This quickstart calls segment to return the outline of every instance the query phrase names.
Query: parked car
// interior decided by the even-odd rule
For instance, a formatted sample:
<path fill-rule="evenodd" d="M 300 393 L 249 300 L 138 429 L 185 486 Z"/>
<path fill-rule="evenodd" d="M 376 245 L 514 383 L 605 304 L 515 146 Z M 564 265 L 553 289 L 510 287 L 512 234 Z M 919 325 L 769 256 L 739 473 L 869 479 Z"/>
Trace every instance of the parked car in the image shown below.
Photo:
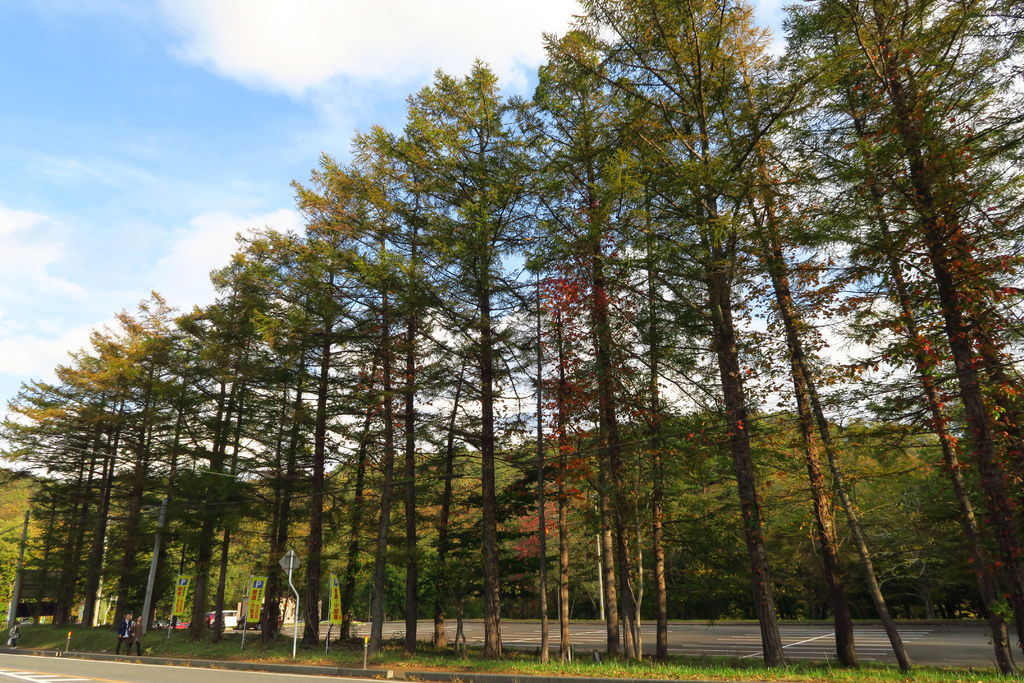
<path fill-rule="evenodd" d="M 261 624 L 258 620 L 249 624 L 244 614 L 242 616 L 238 617 L 236 625 L 234 627 L 235 630 L 261 630 Z"/>
<path fill-rule="evenodd" d="M 239 614 L 237 610 L 222 610 L 224 628 L 234 628 L 237 626 Z M 207 624 L 212 628 L 215 621 L 216 612 L 212 611 L 207 614 Z"/>

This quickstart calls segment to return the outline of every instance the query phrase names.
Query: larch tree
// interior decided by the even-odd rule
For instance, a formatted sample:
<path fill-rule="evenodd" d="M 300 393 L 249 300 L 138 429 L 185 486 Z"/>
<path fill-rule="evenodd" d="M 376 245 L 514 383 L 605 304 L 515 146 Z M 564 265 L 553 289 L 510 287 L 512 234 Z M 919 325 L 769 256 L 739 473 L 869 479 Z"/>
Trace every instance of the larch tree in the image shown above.
<path fill-rule="evenodd" d="M 637 594 L 643 589 L 637 575 L 641 568 L 630 553 L 631 503 L 628 495 L 620 424 L 622 408 L 621 353 L 613 339 L 619 338 L 622 295 L 623 265 L 617 257 L 625 232 L 631 231 L 635 206 L 630 191 L 623 183 L 618 150 L 622 147 L 626 124 L 620 120 L 622 110 L 599 67 L 601 55 L 587 33 L 575 32 L 549 45 L 549 61 L 543 68 L 533 106 L 538 110 L 540 171 L 546 191 L 541 192 L 548 237 L 538 245 L 548 261 L 571 259 L 588 274 L 585 292 L 589 306 L 588 320 L 594 371 L 598 432 L 598 495 L 607 514 L 602 520 L 602 533 L 612 532 L 613 573 L 606 572 L 607 588 L 616 587 L 616 599 L 606 592 L 606 604 L 620 608 L 617 617 L 606 620 L 609 654 L 617 653 L 620 622 L 626 656 L 640 658 Z"/>
<path fill-rule="evenodd" d="M 765 51 L 765 39 L 752 23 L 750 7 L 740 2 L 709 0 L 683 3 L 591 0 L 585 3 L 591 34 L 603 40 L 610 81 L 624 96 L 649 111 L 649 130 L 644 136 L 651 165 L 651 194 L 663 221 L 670 219 L 677 231 L 673 238 L 690 242 L 689 257 L 695 266 L 690 274 L 704 289 L 710 344 L 717 361 L 729 445 L 736 477 L 753 587 L 754 606 L 761 628 L 764 663 L 774 667 L 784 662 L 764 533 L 763 513 L 751 449 L 748 410 L 741 359 L 736 304 L 736 281 L 742 276 L 740 220 L 734 200 L 743 169 L 749 164 L 754 143 L 764 131 L 751 134 L 741 115 L 741 65 Z"/>
<path fill-rule="evenodd" d="M 1019 221 L 1020 205 L 1011 188 L 1019 185 L 1020 170 L 1005 163 L 1024 142 L 1019 114 L 1005 93 L 1014 91 L 1013 44 L 998 27 L 987 2 L 952 3 L 939 0 L 894 0 L 881 2 L 833 1 L 793 13 L 793 33 L 799 47 L 843 68 L 832 69 L 832 77 L 853 72 L 864 77 L 858 85 L 867 96 L 860 106 L 871 124 L 871 145 L 884 153 L 913 220 L 894 249 L 921 248 L 942 322 L 973 454 L 995 536 L 1001 570 L 1015 618 L 1019 641 L 1024 648 L 1024 554 L 1020 546 L 1020 501 L 1012 489 L 1021 454 L 1016 435 L 1021 421 L 1014 390 L 1007 391 L 1007 334 L 990 304 L 1003 298 L 1001 286 L 1020 266 L 1005 247 Z M 872 164 L 861 166 L 862 178 L 880 168 L 877 154 Z M 820 106 L 845 105 L 841 88 L 838 96 Z M 865 141 L 853 131 L 847 142 L 855 145 Z"/>
<path fill-rule="evenodd" d="M 489 658 L 502 656 L 500 629 L 500 575 L 495 471 L 496 427 L 495 403 L 503 375 L 499 323 L 507 308 L 512 284 L 504 272 L 504 257 L 518 247 L 530 216 L 526 182 L 530 166 L 524 143 L 512 119 L 512 106 L 500 95 L 495 74 L 478 62 L 467 77 L 459 79 L 438 72 L 433 84 L 411 97 L 405 134 L 408 139 L 407 163 L 427 201 L 424 239 L 430 246 L 432 266 L 443 274 L 438 283 L 450 304 L 444 314 L 454 331 L 463 327 L 472 338 L 472 364 L 477 376 L 476 385 L 480 424 L 482 547 L 484 587 L 484 652 Z"/>

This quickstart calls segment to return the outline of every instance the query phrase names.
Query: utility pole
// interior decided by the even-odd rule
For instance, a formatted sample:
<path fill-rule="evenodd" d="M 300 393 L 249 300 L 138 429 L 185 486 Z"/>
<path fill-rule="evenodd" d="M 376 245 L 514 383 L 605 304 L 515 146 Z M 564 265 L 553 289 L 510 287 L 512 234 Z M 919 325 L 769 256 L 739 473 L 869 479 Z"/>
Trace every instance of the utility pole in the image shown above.
<path fill-rule="evenodd" d="M 280 566 L 287 571 L 288 583 L 295 596 L 295 608 L 292 655 L 294 660 L 296 658 L 299 615 L 299 594 L 292 581 L 293 570 L 298 568 L 301 563 L 294 550 L 289 549 L 285 555 L 279 561 Z"/>
<path fill-rule="evenodd" d="M 28 528 L 30 517 L 30 510 L 25 510 L 22 534 L 16 568 L 15 579 L 10 602 L 7 618 L 7 624 L 10 628 L 17 616 L 17 606 L 20 600 L 20 595 L 23 576 L 24 555 L 27 542 Z"/>
<path fill-rule="evenodd" d="M 155 535 L 153 552 L 149 572 L 142 613 L 142 633 L 144 634 L 148 627 L 150 616 L 154 586 L 162 540 L 162 534 L 165 522 L 168 502 L 166 495 L 161 503 L 158 521 Z"/>

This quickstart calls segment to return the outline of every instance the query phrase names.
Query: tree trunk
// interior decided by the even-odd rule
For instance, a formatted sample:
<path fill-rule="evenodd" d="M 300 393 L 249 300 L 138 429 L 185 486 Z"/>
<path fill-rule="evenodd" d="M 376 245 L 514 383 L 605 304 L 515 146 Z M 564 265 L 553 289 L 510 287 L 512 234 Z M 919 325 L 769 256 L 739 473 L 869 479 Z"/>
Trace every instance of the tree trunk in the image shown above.
<path fill-rule="evenodd" d="M 220 548 L 220 555 L 218 577 L 214 601 L 214 617 L 211 635 L 211 641 L 215 643 L 221 642 L 223 636 L 224 626 L 223 614 L 231 538 L 231 528 L 223 528 L 222 537 Z"/>
<path fill-rule="evenodd" d="M 120 555 L 121 559 L 116 592 L 117 614 L 123 614 L 129 603 L 129 589 L 133 582 L 132 574 L 135 568 L 135 561 L 139 550 L 142 502 L 146 488 L 149 459 L 149 429 L 153 382 L 153 372 L 151 368 L 147 373 L 146 386 L 140 415 L 138 439 L 135 449 L 135 456 L 131 478 L 131 486 L 128 495 L 124 533 L 124 539 Z"/>
<path fill-rule="evenodd" d="M 833 480 L 833 485 L 838 496 L 847 519 L 853 540 L 862 564 L 869 593 L 877 613 L 890 642 L 902 672 L 908 672 L 911 667 L 910 659 L 886 603 L 874 569 L 870 551 L 863 533 L 856 508 L 850 499 L 836 450 L 832 441 L 827 421 L 819 403 L 815 387 L 810 384 L 808 392 L 820 436 L 825 450 Z"/>
<path fill-rule="evenodd" d="M 405 603 L 405 633 L 404 652 L 411 655 L 415 653 L 417 640 L 418 593 L 417 523 L 416 500 L 416 416 L 415 408 L 416 386 L 416 356 L 417 327 L 415 314 L 411 314 L 407 322 L 405 345 L 404 412 L 404 428 L 405 442 L 404 465 L 405 561 L 406 578 Z"/>
<path fill-rule="evenodd" d="M 446 567 L 447 554 L 449 549 L 449 527 L 453 493 L 455 428 L 461 395 L 465 367 L 460 369 L 447 430 L 442 499 L 438 525 L 437 558 L 438 571 L 435 583 L 434 620 L 434 629 L 433 644 L 436 649 L 442 649 L 448 644 L 445 623 L 448 586 Z"/>
<path fill-rule="evenodd" d="M 306 578 L 304 609 L 305 620 L 302 640 L 304 647 L 319 645 L 320 605 L 322 577 L 321 564 L 323 541 L 323 516 L 325 485 L 327 410 L 329 395 L 332 343 L 334 323 L 332 319 L 326 319 L 322 330 L 323 340 L 320 350 L 320 363 L 317 387 L 317 399 L 314 429 L 314 442 L 312 472 L 310 487 L 310 521 L 307 539 Z"/>
<path fill-rule="evenodd" d="M 382 485 L 380 515 L 377 538 L 374 571 L 373 595 L 371 609 L 371 630 L 369 646 L 369 654 L 376 654 L 381 648 L 385 615 L 384 606 L 384 597 L 386 573 L 386 559 L 390 526 L 394 461 L 395 453 L 392 384 L 392 361 L 389 301 L 385 293 L 382 298 L 381 311 L 381 348 L 382 370 L 383 412 L 383 456 L 382 463 L 384 479 Z"/>
<path fill-rule="evenodd" d="M 93 626 L 96 616 L 97 593 L 99 589 L 107 527 L 114 475 L 115 456 L 105 453 L 103 460 L 100 487 L 100 496 L 95 513 L 86 570 L 83 608 L 81 616 L 81 623 L 86 626 Z"/>
<path fill-rule="evenodd" d="M 40 566 L 48 568 L 51 564 L 51 555 L 54 548 L 55 540 L 53 530 L 57 528 L 57 505 L 55 497 L 51 497 L 47 504 L 48 514 L 44 527 L 47 532 L 43 534 L 42 543 L 42 551 L 40 561 Z M 49 594 L 49 572 L 43 571 L 40 576 L 38 592 L 40 596 Z M 43 600 L 38 600 L 33 603 L 33 622 L 35 626 L 40 624 Z M 114 613 L 119 615 L 117 610 L 124 609 L 124 606 L 119 604 Z"/>
<path fill-rule="evenodd" d="M 744 531 L 752 576 L 754 605 L 760 626 L 764 661 L 767 666 L 781 666 L 785 663 L 781 640 L 779 633 L 768 559 L 764 541 L 764 530 L 753 461 L 751 457 L 746 406 L 732 311 L 730 278 L 725 264 L 715 262 L 707 276 L 707 283 L 714 338 L 714 345 L 718 360 L 734 471 L 736 476 Z"/>
<path fill-rule="evenodd" d="M 210 502 L 220 501 L 220 482 L 211 482 L 205 488 L 202 522 L 198 540 L 191 621 L 188 632 L 191 639 L 195 640 L 208 630 L 207 615 L 210 572 L 214 549 L 214 535 L 217 515 L 207 507 Z M 234 405 L 236 386 L 232 385 L 229 398 L 226 383 L 222 379 L 219 389 L 214 427 L 214 436 L 209 459 L 209 469 L 215 476 L 223 471 L 227 434 L 227 425 L 230 421 Z"/>
<path fill-rule="evenodd" d="M 1020 512 L 1024 503 L 1024 489 L 1019 484 L 1024 476 L 1024 471 L 1013 472 L 1007 465 L 1020 467 L 1021 459 L 1024 454 L 1024 431 L 1018 405 L 1013 397 L 1018 382 L 1007 375 L 1005 368 L 1008 361 L 1005 354 L 997 354 L 987 339 L 978 343 L 982 363 L 991 381 L 998 389 L 991 392 L 994 405 L 993 416 L 993 431 L 1004 434 L 1001 440 L 1005 445 L 1005 464 L 999 463 L 1003 471 L 1004 482 L 1012 491 L 1016 489 L 1016 506 L 1011 498 L 1010 504 L 1018 511 L 1018 519 L 1011 521 L 1016 530 L 1020 532 Z M 1016 562 L 1006 564 L 1008 579 L 1011 589 L 1008 596 L 1013 612 L 1019 647 L 1024 653 L 1024 556 L 1024 549 L 1019 544 L 1010 547 Z M 1016 488 L 1012 482 L 1018 482 Z"/>
<path fill-rule="evenodd" d="M 1024 568 L 1020 554 L 1019 542 L 1021 537 L 1015 515 L 1015 506 L 1007 491 L 1007 475 L 998 461 L 992 432 L 988 420 L 987 410 L 966 327 L 958 304 L 952 277 L 946 264 L 941 244 L 934 242 L 929 245 L 929 254 L 933 260 L 933 269 L 942 306 L 944 322 L 957 374 L 960 397 L 964 407 L 965 417 L 971 432 L 973 449 L 993 524 L 998 547 L 1000 551 L 1010 589 L 1010 595 L 1018 625 L 1018 636 L 1024 648 L 1024 621 L 1021 616 L 1024 611 L 1024 577 Z"/>
<path fill-rule="evenodd" d="M 288 443 L 285 449 L 285 470 L 280 487 L 280 497 L 277 510 L 277 524 L 273 531 L 266 567 L 267 581 L 264 603 L 264 610 L 261 626 L 261 642 L 267 646 L 277 637 L 282 619 L 280 604 L 285 589 L 283 571 L 278 563 L 287 550 L 290 529 L 291 501 L 297 475 L 297 459 L 301 441 L 301 425 L 305 408 L 303 387 L 305 378 L 305 363 L 300 359 L 298 363 L 295 394 L 291 408 L 291 420 L 289 427 Z M 282 405 L 282 425 L 287 409 L 287 392 L 285 392 L 285 400 Z"/>
<path fill-rule="evenodd" d="M 494 364 L 493 334 L 491 316 L 491 293 L 487 285 L 481 285 L 478 293 L 480 385 L 481 419 L 480 449 L 481 453 L 482 520 L 483 584 L 484 612 L 484 657 L 499 658 L 503 653 L 500 629 L 500 578 L 498 560 L 496 486 L 495 477 L 494 408 Z"/>
<path fill-rule="evenodd" d="M 557 514 L 559 557 L 559 630 L 560 635 L 559 658 L 562 662 L 568 661 L 571 647 L 569 591 L 568 514 L 568 503 L 565 482 L 568 470 L 568 455 L 570 448 L 567 432 L 568 415 L 567 404 L 566 362 L 561 315 L 556 311 L 554 324 L 555 328 L 558 369 L 558 380 L 556 398 L 556 419 L 558 458 L 558 472 L 557 487 L 558 507 Z"/>
<path fill-rule="evenodd" d="M 75 501 L 69 520 L 71 527 L 71 533 L 61 561 L 61 576 L 55 610 L 54 623 L 60 624 L 70 623 L 72 606 L 82 570 L 81 560 L 85 537 L 85 531 L 88 525 L 89 503 L 91 497 L 97 462 L 96 452 L 101 442 L 101 434 L 98 429 L 91 445 L 91 455 L 86 474 L 79 470 L 75 488 L 85 493 L 81 501 Z"/>
<path fill-rule="evenodd" d="M 915 93 L 907 87 L 893 55 L 888 54 L 887 44 L 882 40 L 881 75 L 895 114 L 896 128 L 906 159 L 908 175 L 914 190 L 911 200 L 918 215 L 941 311 L 944 328 L 955 368 L 959 392 L 971 438 L 973 450 L 1001 558 L 1015 616 L 1020 646 L 1024 651 L 1024 557 L 1020 545 L 1021 535 L 1014 502 L 1007 489 L 1008 475 L 998 458 L 993 431 L 972 344 L 972 331 L 968 324 L 968 303 L 958 289 L 955 276 L 960 261 L 971 262 L 970 245 L 965 245 L 956 209 L 945 210 L 936 199 L 936 179 L 930 169 L 939 166 L 926 155 L 925 137 L 914 104 Z M 951 193 L 951 189 L 939 186 L 940 193 Z"/>
<path fill-rule="evenodd" d="M 887 242 L 881 248 L 888 262 L 893 294 L 900 308 L 900 321 L 911 349 L 916 372 L 930 414 L 932 430 L 938 437 L 946 470 L 949 475 L 958 509 L 961 528 L 971 554 L 971 563 L 975 573 L 984 610 L 990 629 L 996 662 L 1001 672 L 1007 674 L 1015 671 L 1006 623 L 999 613 L 996 581 L 991 568 L 991 560 L 985 547 L 961 470 L 958 441 L 948 430 L 949 419 L 945 412 L 932 372 L 936 362 L 929 355 L 924 345 L 925 339 L 918 326 L 909 290 L 903 274 L 903 268 L 893 246 Z M 871 198 L 877 226 L 885 239 L 891 236 L 889 221 L 884 212 L 884 196 L 876 174 L 870 170 L 865 175 L 864 182 Z M 863 140 L 868 135 L 863 117 L 853 107 L 851 115 L 856 132 Z"/>
<path fill-rule="evenodd" d="M 919 331 L 901 266 L 897 258 L 890 253 L 889 260 L 890 272 L 906 336 L 912 348 L 915 366 L 931 417 L 932 428 L 940 442 L 945 468 L 949 476 L 959 511 L 959 521 L 971 555 L 971 564 L 977 580 L 986 618 L 989 624 L 995 658 L 1001 673 L 1010 674 L 1015 672 L 1006 623 L 999 614 L 996 582 L 991 571 L 991 561 L 984 544 L 962 474 L 956 438 L 948 431 L 948 419 L 943 408 L 931 371 L 933 365 L 922 345 L 924 337 Z"/>
<path fill-rule="evenodd" d="M 665 570 L 664 527 L 664 471 L 661 432 L 662 419 L 659 387 L 660 365 L 660 336 L 657 323 L 657 292 L 655 287 L 653 250 L 648 232 L 647 253 L 647 284 L 649 367 L 649 449 L 652 456 L 652 540 L 654 559 L 654 572 L 656 612 L 656 659 L 663 661 L 668 659 L 668 631 L 667 588 Z"/>
<path fill-rule="evenodd" d="M 278 540 L 281 523 L 282 501 L 284 497 L 283 487 L 284 477 L 284 452 L 285 420 L 288 408 L 288 390 L 284 389 L 277 418 L 277 426 L 274 451 L 274 466 L 271 481 L 272 496 L 270 521 L 267 526 L 267 541 L 269 545 L 269 551 L 264 568 L 267 578 L 264 595 L 264 601 L 260 609 L 260 627 L 261 643 L 265 645 L 272 636 L 268 636 L 267 631 L 271 623 L 269 615 L 271 604 L 276 602 L 277 586 L 272 593 L 271 578 L 274 574 L 276 562 L 275 557 L 280 558 Z"/>
<path fill-rule="evenodd" d="M 607 491 L 607 476 L 604 469 L 603 459 L 598 464 L 598 499 L 600 554 L 600 565 L 603 576 L 601 584 L 604 598 L 604 616 L 606 631 L 606 652 L 609 657 L 618 656 L 620 648 L 619 632 L 620 628 L 618 602 L 613 555 L 612 525 L 609 498 Z"/>
<path fill-rule="evenodd" d="M 229 556 L 231 540 L 231 528 L 226 525 L 223 531 L 221 547 L 219 573 L 214 605 L 214 616 L 212 638 L 212 642 L 220 642 L 223 636 L 224 628 L 224 619 L 223 615 Z M 241 437 L 243 415 L 242 406 L 244 386 L 239 386 L 237 382 L 232 387 L 231 400 L 229 404 L 234 406 L 234 412 L 236 416 L 232 444 L 232 452 L 229 473 L 232 479 L 236 476 Z M 235 398 L 237 392 L 237 401 Z"/>
<path fill-rule="evenodd" d="M 592 245 L 591 283 L 592 287 L 591 324 L 595 353 L 598 394 L 599 427 L 601 458 L 607 470 L 606 483 L 610 486 L 611 516 L 613 527 L 615 573 L 618 580 L 617 594 L 625 656 L 634 658 L 640 655 L 635 645 L 636 606 L 630 582 L 631 567 L 626 522 L 627 505 L 621 454 L 621 439 L 617 417 L 614 370 L 607 289 L 599 237 Z"/>
<path fill-rule="evenodd" d="M 176 408 L 176 418 L 169 455 L 170 459 L 167 481 L 163 504 L 165 511 L 170 509 L 175 500 L 174 495 L 178 471 L 178 456 L 181 451 L 181 439 L 185 424 L 185 413 L 184 402 L 179 395 L 175 402 Z M 160 585 L 160 577 L 164 576 L 167 571 L 167 560 L 169 556 L 169 545 L 166 533 L 167 526 L 166 521 L 161 531 L 165 540 L 160 547 L 160 552 L 157 558 L 157 585 Z M 147 629 L 151 628 L 156 617 L 157 601 L 154 597 L 151 607 L 151 614 L 143 616 L 147 623 Z M 184 556 L 184 547 L 181 554 Z"/>
<path fill-rule="evenodd" d="M 764 197 L 766 217 L 762 242 L 762 258 L 772 283 L 777 311 L 784 329 L 790 360 L 790 370 L 796 399 L 800 431 L 811 494 L 829 604 L 833 611 L 836 654 L 838 660 L 843 666 L 856 667 L 858 663 L 854 640 L 852 617 L 841 571 L 834 521 L 834 512 L 822 466 L 808 390 L 814 380 L 807 360 L 800 328 L 802 323 L 793 300 L 788 271 L 780 240 L 772 197 Z M 760 159 L 762 174 L 764 176 L 764 161 Z"/>
<path fill-rule="evenodd" d="M 642 655 L 639 651 L 636 637 L 638 630 L 638 625 L 636 621 L 636 601 L 630 580 L 632 569 L 628 541 L 626 521 L 622 510 L 615 510 L 613 517 L 615 524 L 615 558 L 619 600 L 621 629 L 624 647 L 624 656 L 632 658 L 640 659 Z"/>
<path fill-rule="evenodd" d="M 82 617 L 82 623 L 87 626 L 92 626 L 96 615 L 96 604 L 102 570 L 106 537 L 106 532 L 115 475 L 115 468 L 120 437 L 120 427 L 117 427 L 109 439 L 110 452 L 104 459 L 101 480 L 101 498 L 97 508 L 86 571 L 85 596 Z M 118 423 L 123 411 L 123 402 L 117 409 Z"/>
<path fill-rule="evenodd" d="M 351 505 L 351 517 L 346 558 L 345 576 L 342 592 L 343 619 L 340 636 L 343 641 L 351 637 L 351 625 L 353 618 L 353 605 L 358 567 L 358 560 L 360 545 L 360 537 L 365 504 L 364 497 L 365 477 L 367 462 L 367 453 L 369 445 L 369 432 L 372 420 L 373 409 L 368 407 L 359 441 L 353 501 Z"/>
<path fill-rule="evenodd" d="M 541 632 L 540 659 L 542 663 L 548 663 L 550 649 L 547 599 L 548 585 L 548 571 L 545 485 L 546 481 L 545 465 L 542 392 L 543 372 L 543 354 L 541 332 L 540 283 L 538 278 L 536 292 L 536 371 L 536 423 L 537 497 L 539 554 L 539 605 Z"/>

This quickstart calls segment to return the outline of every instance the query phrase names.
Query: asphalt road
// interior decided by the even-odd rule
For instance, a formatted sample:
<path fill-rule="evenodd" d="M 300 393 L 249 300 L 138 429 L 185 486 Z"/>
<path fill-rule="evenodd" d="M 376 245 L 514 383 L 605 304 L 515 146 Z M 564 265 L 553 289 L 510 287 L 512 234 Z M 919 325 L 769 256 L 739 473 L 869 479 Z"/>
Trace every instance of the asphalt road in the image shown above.
<path fill-rule="evenodd" d="M 899 631 L 913 662 L 918 664 L 956 666 L 995 667 L 986 627 L 980 624 L 928 624 L 921 625 L 900 625 Z M 669 652 L 673 654 L 758 658 L 762 656 L 759 630 L 756 624 L 669 623 L 668 636 Z M 824 661 L 836 659 L 833 632 L 828 624 L 783 624 L 780 629 L 786 656 L 791 659 Z M 888 639 L 880 626 L 859 624 L 855 629 L 855 644 L 861 660 L 896 664 Z M 508 647 L 533 649 L 540 646 L 539 624 L 535 622 L 503 621 L 501 627 L 503 644 Z M 606 636 L 603 625 L 598 623 L 584 623 L 571 626 L 572 642 L 577 652 L 605 649 Z M 483 643 L 482 621 L 464 622 L 468 644 Z M 645 652 L 653 654 L 655 645 L 655 625 L 645 622 L 640 632 Z M 386 622 L 384 630 L 385 639 L 404 637 L 404 622 Z M 420 621 L 417 627 L 418 638 L 424 641 L 432 637 L 433 622 Z M 552 620 L 550 642 L 552 649 L 557 649 L 559 642 L 557 622 Z M 361 636 L 369 633 L 369 624 L 359 624 L 355 633 Z M 454 621 L 448 623 L 448 638 L 454 637 L 455 625 Z"/>
<path fill-rule="evenodd" d="M 210 669 L 115 662 L 110 662 L 19 655 L 0 654 L 0 683 L 7 681 L 31 681 L 35 683 L 86 683 L 90 681 L 101 681 L 105 683 L 166 683 L 170 681 L 186 683 L 324 683 L 325 676 L 301 675 Z M 352 681 L 356 683 L 366 683 L 366 679 L 350 679 L 331 677 L 331 681 Z"/>

